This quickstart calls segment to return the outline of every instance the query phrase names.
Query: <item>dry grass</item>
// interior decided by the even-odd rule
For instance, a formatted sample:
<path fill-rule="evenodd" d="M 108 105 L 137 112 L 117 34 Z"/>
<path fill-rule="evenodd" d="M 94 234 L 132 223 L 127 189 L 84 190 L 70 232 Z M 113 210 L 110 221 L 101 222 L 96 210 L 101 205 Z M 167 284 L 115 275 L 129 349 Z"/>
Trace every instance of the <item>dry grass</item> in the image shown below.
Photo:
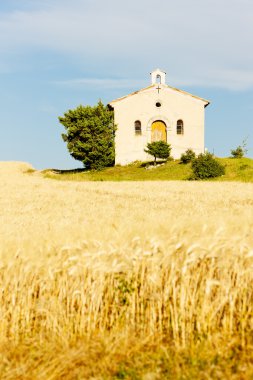
<path fill-rule="evenodd" d="M 222 378 L 247 379 L 253 376 L 252 348 L 253 306 L 253 183 L 136 182 L 107 183 L 103 182 L 60 182 L 42 178 L 38 173 L 28 174 L 29 165 L 20 163 L 0 163 L 1 192 L 0 197 L 0 279 L 0 311 L 0 379 L 7 379 L 161 379 L 218 379 Z"/>

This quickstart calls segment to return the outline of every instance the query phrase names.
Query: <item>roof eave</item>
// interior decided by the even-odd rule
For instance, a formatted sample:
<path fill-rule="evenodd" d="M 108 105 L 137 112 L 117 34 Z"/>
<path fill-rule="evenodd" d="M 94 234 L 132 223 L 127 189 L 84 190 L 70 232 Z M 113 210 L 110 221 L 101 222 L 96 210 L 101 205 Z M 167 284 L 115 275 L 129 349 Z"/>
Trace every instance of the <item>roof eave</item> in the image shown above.
<path fill-rule="evenodd" d="M 124 100 L 124 99 L 137 94 L 150 88 L 156 85 L 151 85 L 146 87 L 142 89 L 141 89 L 129 94 L 119 98 L 112 100 L 109 104 L 111 107 L 112 105 L 112 104 L 120 101 Z"/>
<path fill-rule="evenodd" d="M 167 88 L 178 92 L 184 95 L 190 96 L 205 103 L 206 103 L 204 107 L 207 107 L 210 103 L 210 101 L 208 100 L 192 94 L 183 90 L 178 89 L 174 87 L 165 84 L 161 85 L 160 83 L 160 86 L 163 86 Z M 109 103 L 110 106 L 113 107 L 113 104 L 123 100 L 127 98 L 142 92 L 156 86 L 156 84 L 153 84 L 149 86 L 134 92 L 114 100 Z"/>

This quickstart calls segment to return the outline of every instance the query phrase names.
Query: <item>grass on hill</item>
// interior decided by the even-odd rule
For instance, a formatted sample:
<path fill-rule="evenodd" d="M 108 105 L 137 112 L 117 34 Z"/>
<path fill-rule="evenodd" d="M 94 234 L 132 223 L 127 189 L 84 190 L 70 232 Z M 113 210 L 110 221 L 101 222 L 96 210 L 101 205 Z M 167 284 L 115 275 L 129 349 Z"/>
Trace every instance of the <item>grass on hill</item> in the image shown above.
<path fill-rule="evenodd" d="M 181 164 L 178 160 L 174 160 L 155 167 L 150 166 L 147 170 L 149 163 L 143 163 L 137 162 L 124 166 L 116 165 L 115 167 L 107 168 L 101 171 L 85 171 L 84 169 L 66 170 L 44 170 L 44 177 L 61 180 L 86 181 L 142 181 L 173 180 L 188 180 L 191 176 L 192 172 L 191 168 L 191 164 Z M 234 158 L 217 158 L 218 161 L 225 166 L 225 175 L 211 180 L 218 181 L 230 181 L 253 182 L 253 159 L 247 158 L 236 159 Z"/>

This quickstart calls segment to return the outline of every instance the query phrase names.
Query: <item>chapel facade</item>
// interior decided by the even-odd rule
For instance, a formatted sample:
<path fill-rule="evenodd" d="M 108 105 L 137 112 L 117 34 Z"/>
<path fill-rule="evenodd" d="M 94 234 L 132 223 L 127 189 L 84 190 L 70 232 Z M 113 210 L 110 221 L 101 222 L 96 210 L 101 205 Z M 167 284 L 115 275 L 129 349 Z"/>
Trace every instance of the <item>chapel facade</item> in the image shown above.
<path fill-rule="evenodd" d="M 155 69 L 151 74 L 151 85 L 145 88 L 130 94 L 112 101 L 108 104 L 114 111 L 115 124 L 117 125 L 117 129 L 115 137 L 115 164 L 125 165 L 137 160 L 142 161 L 150 160 L 150 157 L 144 150 L 149 142 L 158 141 L 162 140 L 171 145 L 171 156 L 176 159 L 180 158 L 181 154 L 190 148 L 197 154 L 203 153 L 205 149 L 204 136 L 205 107 L 209 105 L 209 101 L 181 90 L 172 87 L 166 84 L 166 73 L 159 69 Z"/>

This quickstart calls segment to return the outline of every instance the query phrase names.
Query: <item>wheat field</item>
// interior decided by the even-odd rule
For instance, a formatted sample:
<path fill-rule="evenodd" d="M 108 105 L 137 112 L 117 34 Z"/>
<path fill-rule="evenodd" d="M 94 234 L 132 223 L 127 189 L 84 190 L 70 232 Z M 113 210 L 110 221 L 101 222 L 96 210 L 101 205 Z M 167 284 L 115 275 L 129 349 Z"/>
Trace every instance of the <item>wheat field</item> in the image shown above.
<path fill-rule="evenodd" d="M 253 344 L 253 183 L 217 182 L 62 182 L 44 178 L 38 171 L 33 173 L 29 164 L 3 161 L 0 165 L 1 192 L 0 197 L 0 379 L 38 379 L 42 380 L 71 379 L 222 379 L 253 379 L 252 349 Z"/>

